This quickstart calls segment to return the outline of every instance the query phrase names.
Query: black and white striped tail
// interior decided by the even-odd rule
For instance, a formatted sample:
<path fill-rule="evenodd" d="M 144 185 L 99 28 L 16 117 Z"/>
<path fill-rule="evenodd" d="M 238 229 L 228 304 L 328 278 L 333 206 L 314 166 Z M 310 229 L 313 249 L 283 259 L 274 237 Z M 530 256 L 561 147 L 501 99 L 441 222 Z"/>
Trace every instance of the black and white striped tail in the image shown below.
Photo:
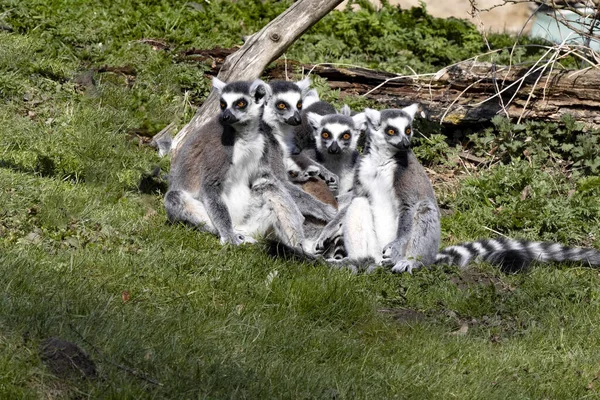
<path fill-rule="evenodd" d="M 600 251 L 589 248 L 569 248 L 557 243 L 547 242 L 537 242 L 500 238 L 464 243 L 444 248 L 437 254 L 435 264 L 442 264 L 455 265 L 462 268 L 467 266 L 472 260 L 481 260 L 500 266 L 506 272 L 515 272 L 527 269 L 532 262 L 553 262 L 576 261 L 591 265 L 600 265 Z"/>

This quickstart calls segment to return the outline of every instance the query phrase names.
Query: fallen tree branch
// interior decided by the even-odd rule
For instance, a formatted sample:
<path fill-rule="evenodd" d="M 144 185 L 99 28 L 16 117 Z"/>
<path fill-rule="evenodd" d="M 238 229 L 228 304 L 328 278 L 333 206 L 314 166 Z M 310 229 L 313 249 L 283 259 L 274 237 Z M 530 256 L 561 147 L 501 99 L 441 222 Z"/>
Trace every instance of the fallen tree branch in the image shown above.
<path fill-rule="evenodd" d="M 502 114 L 510 118 L 525 118 L 559 122 L 564 114 L 570 114 L 588 126 L 595 127 L 600 126 L 600 69 L 592 67 L 579 70 L 551 70 L 537 63 L 532 66 L 500 66 L 489 63 L 465 61 L 431 74 L 417 74 L 406 76 L 358 67 L 350 67 L 331 64 L 305 65 L 288 59 L 278 61 L 264 72 L 269 79 L 285 79 L 286 70 L 306 71 L 327 79 L 330 88 L 340 90 L 340 96 L 360 95 L 376 101 L 386 107 L 399 107 L 418 102 L 425 108 L 431 120 L 451 125 L 469 124 L 485 122 L 497 114 Z M 218 49 L 214 59 L 218 64 L 212 73 L 216 74 L 224 49 Z M 202 53 L 212 57 L 210 51 Z"/>

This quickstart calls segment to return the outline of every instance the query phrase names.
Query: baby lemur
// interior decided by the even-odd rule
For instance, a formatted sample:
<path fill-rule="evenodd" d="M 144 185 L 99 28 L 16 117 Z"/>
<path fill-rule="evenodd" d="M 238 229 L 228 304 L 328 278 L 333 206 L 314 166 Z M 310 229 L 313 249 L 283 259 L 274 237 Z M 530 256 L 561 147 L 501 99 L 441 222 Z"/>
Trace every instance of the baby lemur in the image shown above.
<path fill-rule="evenodd" d="M 312 128 L 315 141 L 314 159 L 330 171 L 338 176 L 339 182 L 338 189 L 333 192 L 337 195 L 347 195 L 353 186 L 355 167 L 359 158 L 359 154 L 357 150 L 357 143 L 365 121 L 365 113 L 359 113 L 352 116 L 349 106 L 344 106 L 339 114 L 330 114 L 322 115 L 307 111 L 307 120 Z"/>
<path fill-rule="evenodd" d="M 273 232 L 280 241 L 295 248 L 302 247 L 304 240 L 302 224 L 304 220 L 296 201 L 287 190 L 286 186 L 272 169 L 272 158 L 275 151 L 268 136 L 261 128 L 263 107 L 271 95 L 270 87 L 262 81 L 225 83 L 214 77 L 213 86 L 220 94 L 221 113 L 203 126 L 202 132 L 182 147 L 171 168 L 169 179 L 170 186 L 165 198 L 165 205 L 168 217 L 171 221 L 182 221 L 210 232 L 219 236 L 222 243 L 240 244 L 246 242 L 253 242 L 255 237 Z"/>

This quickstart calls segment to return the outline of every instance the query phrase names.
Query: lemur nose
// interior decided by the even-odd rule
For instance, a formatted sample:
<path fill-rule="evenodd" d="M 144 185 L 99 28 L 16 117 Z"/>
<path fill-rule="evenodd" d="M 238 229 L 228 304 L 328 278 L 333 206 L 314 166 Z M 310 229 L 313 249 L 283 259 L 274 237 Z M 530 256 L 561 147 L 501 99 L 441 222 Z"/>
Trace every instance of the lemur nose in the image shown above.
<path fill-rule="evenodd" d="M 235 117 L 229 109 L 227 109 L 221 114 L 220 118 L 222 122 L 234 123 L 236 119 Z"/>
<path fill-rule="evenodd" d="M 302 121 L 301 118 L 300 114 L 297 112 L 295 112 L 293 116 L 289 117 L 285 122 L 290 125 L 295 126 L 296 126 L 300 125 Z"/>
<path fill-rule="evenodd" d="M 336 154 L 340 153 L 341 149 L 339 145 L 338 145 L 336 141 L 334 141 L 328 148 L 328 152 L 331 154 Z"/>

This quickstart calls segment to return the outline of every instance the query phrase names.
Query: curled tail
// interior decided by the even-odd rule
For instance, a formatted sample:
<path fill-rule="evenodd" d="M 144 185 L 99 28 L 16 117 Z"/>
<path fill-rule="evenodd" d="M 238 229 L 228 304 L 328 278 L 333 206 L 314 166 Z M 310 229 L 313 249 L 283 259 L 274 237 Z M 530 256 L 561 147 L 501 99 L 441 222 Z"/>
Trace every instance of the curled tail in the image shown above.
<path fill-rule="evenodd" d="M 515 272 L 526 270 L 532 262 L 550 262 L 577 261 L 592 265 L 600 265 L 600 251 L 589 248 L 574 248 L 566 247 L 558 243 L 548 242 L 537 242 L 500 238 L 464 243 L 444 248 L 437 254 L 435 264 L 442 264 L 455 265 L 462 268 L 475 259 L 486 261 L 499 266 L 506 272 Z"/>

